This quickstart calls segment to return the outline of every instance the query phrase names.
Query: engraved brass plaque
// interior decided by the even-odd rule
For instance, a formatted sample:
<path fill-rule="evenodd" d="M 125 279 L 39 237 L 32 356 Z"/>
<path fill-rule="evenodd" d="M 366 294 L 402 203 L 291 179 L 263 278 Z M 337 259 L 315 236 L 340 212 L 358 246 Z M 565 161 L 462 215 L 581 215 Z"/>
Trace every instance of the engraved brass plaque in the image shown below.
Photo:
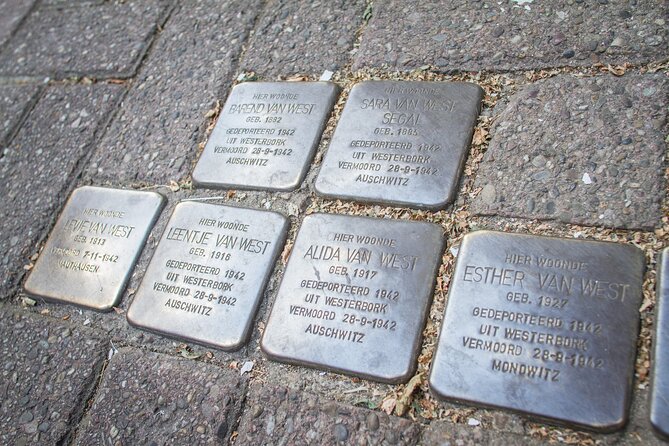
<path fill-rule="evenodd" d="M 278 254 L 281 250 L 289 221 L 279 213 L 186 201 L 176 206 L 127 315 L 128 320 L 132 325 L 178 338 L 212 346 L 225 350 L 237 350 L 248 340 L 252 321 Z"/>
<path fill-rule="evenodd" d="M 657 434 L 665 440 L 669 440 L 669 248 L 665 248 L 658 260 L 656 290 L 656 332 L 653 340 L 652 371 L 651 377 L 652 381 L 650 396 L 650 421 Z"/>
<path fill-rule="evenodd" d="M 316 189 L 320 194 L 331 197 L 431 209 L 443 208 L 454 199 L 460 173 L 464 164 L 484 93 L 478 85 L 468 83 L 376 81 L 367 81 L 353 86 L 315 184 Z"/>
<path fill-rule="evenodd" d="M 622 427 L 628 416 L 639 322 L 638 311 L 641 299 L 645 260 L 642 251 L 630 245 L 485 231 L 478 231 L 465 236 L 460 249 L 450 287 L 446 311 L 429 381 L 432 391 L 441 397 L 480 405 L 512 409 L 551 422 L 601 431 L 610 431 Z"/>
<path fill-rule="evenodd" d="M 248 82 L 235 86 L 221 112 L 217 123 L 193 172 L 193 182 L 200 187 L 284 190 L 292 190 L 298 187 L 305 176 L 338 93 L 338 86 L 328 82 Z"/>
<path fill-rule="evenodd" d="M 87 186 L 76 189 L 68 200 L 25 284 L 25 292 L 30 295 L 50 300 L 69 303 L 102 311 L 108 311 L 118 303 L 131 272 L 150 232 L 164 204 L 164 197 L 158 193 L 129 190 L 121 190 Z"/>
<path fill-rule="evenodd" d="M 405 381 L 412 375 L 442 253 L 443 239 L 441 227 L 430 223 L 375 219 L 326 214 L 313 214 L 305 218 L 298 234 L 261 342 L 261 347 L 267 356 L 276 360 L 346 373 L 377 381 L 393 383 Z"/>

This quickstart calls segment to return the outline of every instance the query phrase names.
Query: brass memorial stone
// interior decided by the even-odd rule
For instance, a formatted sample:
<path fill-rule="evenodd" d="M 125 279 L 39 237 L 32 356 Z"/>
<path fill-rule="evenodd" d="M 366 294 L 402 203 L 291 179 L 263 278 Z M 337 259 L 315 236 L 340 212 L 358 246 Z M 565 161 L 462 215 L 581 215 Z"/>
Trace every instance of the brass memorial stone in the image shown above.
<path fill-rule="evenodd" d="M 261 347 L 268 357 L 281 361 L 341 372 L 383 382 L 396 383 L 406 381 L 413 373 L 421 336 L 431 299 L 443 248 L 442 229 L 430 223 L 355 217 L 327 214 L 314 214 L 306 217 L 299 231 L 261 342 Z"/>
<path fill-rule="evenodd" d="M 197 186 L 219 188 L 267 189 L 287 191 L 297 189 L 305 176 L 338 93 L 338 86 L 328 82 L 245 82 L 234 87 L 221 112 L 215 127 L 193 172 L 193 181 Z"/>
<path fill-rule="evenodd" d="M 657 264 L 656 307 L 655 335 L 653 341 L 653 349 L 651 361 L 652 367 L 650 401 L 650 421 L 657 434 L 665 440 L 669 440 L 669 248 L 665 248 L 662 252 Z"/>
<path fill-rule="evenodd" d="M 248 340 L 252 321 L 278 254 L 281 250 L 289 221 L 279 213 L 188 201 L 184 201 L 176 206 L 127 315 L 128 321 L 133 325 L 170 336 L 216 347 L 225 350 L 237 350 Z"/>
<path fill-rule="evenodd" d="M 551 422 L 600 431 L 611 431 L 622 427 L 627 419 L 631 397 L 645 258 L 642 251 L 630 245 L 487 231 L 478 231 L 465 236 L 461 245 L 451 283 L 442 328 L 429 379 L 431 389 L 440 397 L 478 405 L 512 409 Z"/>
<path fill-rule="evenodd" d="M 25 292 L 31 296 L 88 307 L 97 310 L 109 310 L 117 304 L 147 237 L 164 204 L 164 197 L 158 193 L 129 190 L 123 190 L 86 186 L 77 189 L 72 193 L 54 227 L 25 285 Z"/>
<path fill-rule="evenodd" d="M 330 144 L 315 184 L 316 190 L 327 197 L 340 198 L 430 209 L 440 209 L 453 201 L 478 115 L 484 91 L 474 83 L 449 82 L 367 81 L 355 85 L 352 89 Z"/>

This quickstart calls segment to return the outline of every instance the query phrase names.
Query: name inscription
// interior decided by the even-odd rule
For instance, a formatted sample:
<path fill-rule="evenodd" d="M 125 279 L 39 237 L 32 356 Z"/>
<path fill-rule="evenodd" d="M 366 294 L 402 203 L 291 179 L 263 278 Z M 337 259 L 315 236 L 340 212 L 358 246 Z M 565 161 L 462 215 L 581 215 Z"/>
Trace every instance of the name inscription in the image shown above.
<path fill-rule="evenodd" d="M 441 232 L 435 225 L 411 222 L 385 221 L 363 218 L 316 214 L 305 218 L 294 247 L 262 341 L 262 348 L 271 357 L 295 362 L 319 365 L 351 373 L 355 372 L 383 381 L 403 379 L 412 368 L 416 353 L 414 341 L 419 338 L 432 291 L 432 284 L 440 256 Z M 309 348 L 300 347 L 307 341 Z"/>
<path fill-rule="evenodd" d="M 545 417 L 561 419 L 585 426 L 600 426 L 603 418 L 609 423 L 619 423 L 610 414 L 625 415 L 638 325 L 638 310 L 644 261 L 639 250 L 622 245 L 480 231 L 466 236 L 459 254 L 441 335 L 430 378 L 431 387 L 438 395 L 520 410 Z M 577 408 L 582 400 L 591 396 L 592 414 Z M 452 375 L 464 370 L 472 371 L 460 384 L 453 381 Z M 509 388 L 522 385 L 523 398 L 512 398 Z M 467 359 L 458 361 L 459 353 L 466 355 Z M 605 382 L 606 391 L 596 389 Z M 476 380 L 476 386 L 467 388 Z"/>
<path fill-rule="evenodd" d="M 416 205 L 420 207 L 439 207 L 451 198 L 451 186 L 457 175 L 472 132 L 480 99 L 480 89 L 472 84 L 420 82 L 389 82 L 369 81 L 354 86 L 340 120 L 316 183 L 317 190 L 325 195 Z"/>
<path fill-rule="evenodd" d="M 193 173 L 194 182 L 201 185 L 226 187 L 233 186 L 282 190 L 289 190 L 298 186 L 306 170 L 306 164 L 312 157 L 322 129 L 335 99 L 336 91 L 334 84 L 314 82 L 285 82 L 275 83 L 254 82 L 236 85 L 232 91 L 224 107 L 202 155 Z"/>
<path fill-rule="evenodd" d="M 237 349 L 247 338 L 251 321 L 267 278 L 285 233 L 287 223 L 284 217 L 275 213 L 192 202 L 181 202 L 175 209 L 128 314 L 129 321 L 135 325 L 226 349 Z"/>
<path fill-rule="evenodd" d="M 117 302 L 137 256 L 154 221 L 163 204 L 163 198 L 156 193 L 86 187 L 75 190 L 63 211 L 26 285 L 26 292 L 44 297 L 69 302 L 102 310 L 108 310 Z"/>

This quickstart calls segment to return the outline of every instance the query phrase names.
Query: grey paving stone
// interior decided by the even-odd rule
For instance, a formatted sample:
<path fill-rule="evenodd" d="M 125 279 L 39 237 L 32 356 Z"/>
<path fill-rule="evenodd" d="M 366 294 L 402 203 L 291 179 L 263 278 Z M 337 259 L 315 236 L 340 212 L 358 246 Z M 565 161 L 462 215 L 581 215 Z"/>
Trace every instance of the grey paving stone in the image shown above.
<path fill-rule="evenodd" d="M 335 445 L 340 444 L 363 445 L 416 445 L 420 438 L 420 428 L 418 424 L 406 419 L 389 416 L 382 412 L 369 410 L 324 400 L 317 396 L 283 387 L 261 386 L 251 386 L 241 420 L 235 445 L 242 446 L 279 444 L 302 445 Z"/>
<path fill-rule="evenodd" d="M 486 426 L 468 426 L 441 421 L 432 422 L 424 431 L 421 444 L 430 445 L 447 445 L 470 446 L 488 445 L 491 446 L 519 446 L 540 445 L 544 443 L 522 435 L 497 431 Z"/>
<path fill-rule="evenodd" d="M 665 149 L 664 139 L 667 117 L 666 101 L 669 84 L 665 75 L 627 75 L 622 77 L 602 76 L 591 78 L 575 78 L 565 74 L 528 86 L 513 97 L 507 107 L 497 116 L 488 150 L 480 167 L 475 184 L 483 189 L 471 205 L 475 213 L 557 220 L 568 223 L 625 228 L 652 228 L 658 224 L 662 215 L 661 203 L 664 193 L 663 161 Z"/>
<path fill-rule="evenodd" d="M 168 0 L 145 0 L 124 3 L 112 2 L 89 8 L 39 8 L 32 13 L 14 35 L 0 55 L 0 75 L 11 76 L 41 76 L 62 77 L 86 75 L 96 77 L 131 77 L 166 12 Z"/>
<path fill-rule="evenodd" d="M 206 112 L 213 107 L 216 100 L 225 98 L 242 47 L 260 5 L 260 0 L 222 2 L 214 0 L 180 2 L 180 8 L 173 12 L 152 50 L 133 88 L 126 97 L 118 115 L 94 156 L 89 175 L 98 179 L 125 183 L 139 181 L 165 184 L 184 176 L 190 169 L 198 144 L 203 138 Z"/>
<path fill-rule="evenodd" d="M 272 0 L 267 5 L 251 40 L 241 66 L 241 70 L 252 71 L 269 79 L 282 75 L 288 75 L 297 73 L 319 75 L 325 70 L 337 70 L 347 64 L 350 60 L 349 52 L 353 49 L 357 31 L 361 24 L 366 6 L 366 0 L 339 0 L 316 2 L 308 2 L 301 0 Z"/>
<path fill-rule="evenodd" d="M 0 48 L 6 42 L 25 16 L 28 14 L 36 0 L 0 0 Z"/>
<path fill-rule="evenodd" d="M 9 445 L 44 444 L 66 444 L 72 424 L 77 422 L 93 389 L 97 374 L 103 363 L 108 350 L 107 341 L 98 336 L 93 330 L 75 326 L 71 324 L 5 307 L 0 309 L 0 354 L 3 358 L 0 374 L 0 392 L 2 399 L 0 405 L 0 443 Z"/>
<path fill-rule="evenodd" d="M 33 104 L 39 91 L 38 85 L 23 85 L 19 86 L 13 85 L 7 85 L 5 86 L 0 86 L 0 147 L 8 143 L 17 126 L 20 122 L 24 114 Z M 0 153 L 0 157 L 3 157 L 2 153 Z"/>
<path fill-rule="evenodd" d="M 224 370 L 215 366 L 124 347 L 114 355 L 105 369 L 104 375 L 92 406 L 79 428 L 75 443 L 79 445 L 122 444 L 221 444 L 229 438 L 241 401 L 240 397 L 245 387 L 238 371 Z"/>
<path fill-rule="evenodd" d="M 507 1 L 431 0 L 420 2 L 405 0 L 374 2 L 373 17 L 363 35 L 361 46 L 353 68 L 387 65 L 400 69 L 411 69 L 430 63 L 446 71 L 515 70 L 568 66 L 589 66 L 597 62 L 616 64 L 627 62 L 638 64 L 665 59 L 668 55 L 666 17 L 669 4 L 663 0 L 636 1 L 620 0 L 585 1 L 581 0 L 529 1 Z"/>
<path fill-rule="evenodd" d="M 123 87 L 101 84 L 87 86 L 81 85 L 61 86 L 49 88 L 30 113 L 0 160 L 0 272 L 0 298 L 8 295 L 23 273 L 23 267 L 34 246 L 55 218 L 58 209 L 67 197 L 67 192 L 80 161 L 90 150 L 101 124 L 106 122 L 110 112 L 117 102 Z"/>
<path fill-rule="evenodd" d="M 102 4 L 105 0 L 42 0 L 40 3 L 40 7 L 60 7 L 58 8 L 70 7 L 85 6 L 98 5 Z"/>

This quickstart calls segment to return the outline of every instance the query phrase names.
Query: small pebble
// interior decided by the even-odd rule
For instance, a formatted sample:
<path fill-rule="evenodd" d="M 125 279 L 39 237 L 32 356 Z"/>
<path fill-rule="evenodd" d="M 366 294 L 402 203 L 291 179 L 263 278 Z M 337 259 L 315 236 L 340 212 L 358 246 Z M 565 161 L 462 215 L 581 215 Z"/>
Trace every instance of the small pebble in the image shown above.
<path fill-rule="evenodd" d="M 379 419 L 377 415 L 372 412 L 367 415 L 366 419 L 367 427 L 369 430 L 374 431 L 378 429 L 379 427 Z"/>
<path fill-rule="evenodd" d="M 334 434 L 337 441 L 342 441 L 342 442 L 347 440 L 349 434 L 347 428 L 342 424 L 339 423 L 334 425 Z"/>
<path fill-rule="evenodd" d="M 24 411 L 19 418 L 19 424 L 24 424 L 28 423 L 32 421 L 34 417 L 32 413 L 29 411 Z"/>

